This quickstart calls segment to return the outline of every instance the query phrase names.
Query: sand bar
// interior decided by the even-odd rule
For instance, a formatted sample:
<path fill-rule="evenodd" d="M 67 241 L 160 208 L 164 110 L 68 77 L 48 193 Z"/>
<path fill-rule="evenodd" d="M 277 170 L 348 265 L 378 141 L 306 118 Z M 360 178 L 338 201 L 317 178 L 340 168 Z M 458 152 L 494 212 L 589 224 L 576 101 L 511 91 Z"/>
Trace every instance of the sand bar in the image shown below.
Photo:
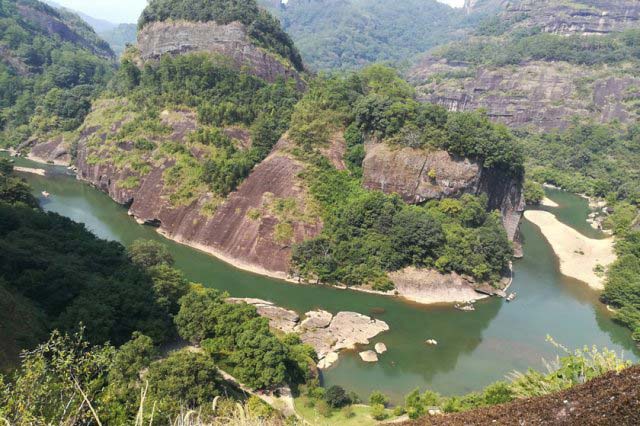
<path fill-rule="evenodd" d="M 529 210 L 524 213 L 525 218 L 540 228 L 542 233 L 551 245 L 560 262 L 560 269 L 562 274 L 584 282 L 594 289 L 600 290 L 604 289 L 604 277 L 598 275 L 593 271 L 597 265 L 608 266 L 614 262 L 616 258 L 613 247 L 614 242 L 613 238 L 601 239 L 589 239 L 574 229 L 560 222 L 552 213 L 534 210 Z"/>
<path fill-rule="evenodd" d="M 556 208 L 561 206 L 558 204 L 552 200 L 546 197 L 541 201 L 541 205 L 543 206 Z"/>

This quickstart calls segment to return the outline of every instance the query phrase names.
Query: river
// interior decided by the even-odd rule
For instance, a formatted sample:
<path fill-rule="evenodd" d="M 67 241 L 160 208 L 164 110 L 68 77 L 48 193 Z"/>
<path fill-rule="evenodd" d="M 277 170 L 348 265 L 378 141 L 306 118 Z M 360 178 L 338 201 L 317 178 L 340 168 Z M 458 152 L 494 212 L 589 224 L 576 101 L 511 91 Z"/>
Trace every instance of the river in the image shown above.
<path fill-rule="evenodd" d="M 480 389 L 514 370 L 523 371 L 530 367 L 543 368 L 543 358 L 551 361 L 556 355 L 556 349 L 546 341 L 547 334 L 570 349 L 593 344 L 615 350 L 631 360 L 638 361 L 640 352 L 631 339 L 629 331 L 611 321 L 605 306 L 598 302 L 598 294 L 582 283 L 559 274 L 558 261 L 549 245 L 535 226 L 525 220 L 522 225 L 525 258 L 514 262 L 514 281 L 510 290 L 518 293 L 517 299 L 511 303 L 495 298 L 479 302 L 475 312 L 461 312 L 449 306 L 421 306 L 382 296 L 320 286 L 301 286 L 259 276 L 238 270 L 206 254 L 163 238 L 151 228 L 139 225 L 127 215 L 126 209 L 113 202 L 108 196 L 69 176 L 64 168 L 38 164 L 18 158 L 18 165 L 45 168 L 53 174 L 47 178 L 31 174 L 23 174 L 40 198 L 42 207 L 83 223 L 93 232 L 102 238 L 119 241 L 126 245 L 139 238 L 159 240 L 166 244 L 176 260 L 176 265 L 191 280 L 229 292 L 232 296 L 264 298 L 301 313 L 318 308 L 333 312 L 354 311 L 374 316 L 387 322 L 391 330 L 372 340 L 371 348 L 378 340 L 387 344 L 388 350 L 375 365 L 362 362 L 356 352 L 343 353 L 337 363 L 323 374 L 324 385 L 339 384 L 365 398 L 373 390 L 381 390 L 397 403 L 413 388 L 431 389 L 447 395 L 461 394 Z M 589 210 L 585 199 L 560 191 L 550 190 L 547 195 L 561 207 L 544 209 L 557 213 L 560 220 L 593 238 L 600 235 L 585 222 Z M 435 338 L 439 346 L 426 346 L 424 340 Z M 49 199 L 38 195 L 45 190 L 51 194 Z"/>

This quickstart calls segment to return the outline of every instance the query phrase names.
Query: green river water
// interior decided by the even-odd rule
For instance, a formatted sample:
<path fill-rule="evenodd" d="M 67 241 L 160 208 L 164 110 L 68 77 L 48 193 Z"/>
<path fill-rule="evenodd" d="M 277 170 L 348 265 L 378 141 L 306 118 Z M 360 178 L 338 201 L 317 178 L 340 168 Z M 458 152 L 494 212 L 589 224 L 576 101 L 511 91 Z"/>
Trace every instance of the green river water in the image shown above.
<path fill-rule="evenodd" d="M 163 238 L 151 228 L 139 225 L 127 215 L 126 209 L 113 202 L 108 196 L 68 176 L 64 168 L 36 164 L 20 158 L 17 164 L 48 169 L 54 175 L 45 177 L 23 173 L 37 194 L 46 189 L 52 196 L 47 199 L 40 197 L 43 208 L 83 223 L 98 236 L 128 244 L 139 238 L 160 240 L 168 246 L 176 260 L 176 265 L 191 280 L 229 292 L 232 296 L 264 298 L 301 313 L 318 308 L 332 312 L 351 311 L 372 315 L 387 322 L 391 329 L 371 341 L 371 347 L 378 341 L 384 342 L 389 349 L 375 365 L 362 362 L 356 352 L 342 353 L 338 362 L 322 375 L 325 385 L 339 384 L 365 397 L 373 390 L 381 390 L 397 402 L 413 388 L 430 389 L 449 395 L 467 393 L 504 378 L 509 371 L 543 367 L 542 359 L 553 359 L 557 352 L 546 340 L 546 335 L 571 348 L 594 344 L 624 353 L 625 358 L 637 361 L 640 355 L 627 330 L 611 321 L 605 306 L 598 302 L 598 295 L 585 284 L 562 276 L 552 249 L 535 226 L 525 220 L 522 225 L 525 258 L 514 263 L 514 281 L 510 290 L 518 293 L 517 299 L 512 304 L 496 298 L 478 302 L 475 312 L 461 312 L 449 306 L 422 306 L 403 302 L 393 298 L 319 286 L 301 286 L 259 276 L 238 270 L 206 254 Z M 560 208 L 544 208 L 557 214 L 559 219 L 591 237 L 602 236 L 585 222 L 588 209 L 586 200 L 561 191 L 549 190 L 548 196 L 559 204 Z M 430 338 L 438 340 L 439 346 L 426 346 L 424 341 Z"/>

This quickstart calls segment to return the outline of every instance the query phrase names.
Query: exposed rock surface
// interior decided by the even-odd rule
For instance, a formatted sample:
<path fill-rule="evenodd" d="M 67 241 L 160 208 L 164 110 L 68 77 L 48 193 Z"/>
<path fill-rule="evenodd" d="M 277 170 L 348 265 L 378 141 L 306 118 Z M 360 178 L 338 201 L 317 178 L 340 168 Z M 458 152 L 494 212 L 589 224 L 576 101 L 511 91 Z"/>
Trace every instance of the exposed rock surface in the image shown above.
<path fill-rule="evenodd" d="M 95 152 L 90 143 L 93 138 L 106 139 L 106 132 L 102 129 L 84 128 L 78 147 L 77 165 L 79 179 L 87 181 L 107 194 L 118 203 L 129 206 L 129 213 L 140 222 L 155 225 L 167 237 L 211 253 L 241 268 L 285 279 L 289 269 L 289 262 L 292 244 L 318 235 L 323 225 L 317 217 L 281 217 L 269 208 L 276 199 L 292 200 L 302 212 L 306 203 L 307 193 L 298 176 L 306 166 L 287 153 L 289 143 L 284 137 L 265 160 L 255 167 L 247 179 L 218 207 L 213 215 L 204 214 L 203 207 L 212 200 L 214 194 L 206 194 L 188 205 L 173 205 L 170 200 L 171 188 L 166 187 L 163 176 L 165 170 L 173 165 L 172 160 L 155 162 L 148 173 L 141 175 L 127 168 L 119 169 L 110 158 L 117 156 L 117 150 L 131 150 L 131 143 L 118 144 L 116 152 Z M 187 112 L 172 112 L 162 119 L 175 130 L 167 139 L 182 142 L 186 134 L 196 128 L 195 116 Z M 285 239 L 278 238 L 276 231 L 283 222 L 290 228 L 290 236 Z M 123 187 L 122 182 L 131 176 L 139 176 L 139 183 L 135 188 Z M 116 133 L 123 122 L 113 124 L 107 133 Z M 101 161 L 93 160 L 98 155 Z"/>
<path fill-rule="evenodd" d="M 539 28 L 545 32 L 562 35 L 601 35 L 637 27 L 640 19 L 640 3 L 636 0 L 574 0 L 570 1 L 546 0 L 524 0 L 508 5 L 506 16 L 513 15 L 523 15 L 528 17 L 520 23 L 518 27 Z"/>
<path fill-rule="evenodd" d="M 410 267 L 402 270 L 390 273 L 389 276 L 396 288 L 396 291 L 399 296 L 409 300 L 424 304 L 445 303 L 453 303 L 457 302 L 466 303 L 487 297 L 477 293 L 473 284 L 456 273 L 446 274 L 442 274 L 434 270 L 420 269 L 414 267 Z"/>
<path fill-rule="evenodd" d="M 464 158 L 456 158 L 444 151 L 431 151 L 409 148 L 396 148 L 384 143 L 367 143 L 366 148 L 366 156 L 363 164 L 364 174 L 364 186 L 369 189 L 381 190 L 387 193 L 398 193 L 407 203 L 421 203 L 427 200 L 448 197 L 458 197 L 464 194 L 478 195 L 483 193 L 488 195 L 488 208 L 501 210 L 504 225 L 510 239 L 514 240 L 525 204 L 522 192 L 522 181 L 493 170 L 483 168 L 480 163 Z"/>
<path fill-rule="evenodd" d="M 358 345 L 367 345 L 370 339 L 383 332 L 390 329 L 385 322 L 354 312 L 340 312 L 334 316 L 329 312 L 321 310 L 310 311 L 305 314 L 305 319 L 301 322 L 297 313 L 277 306 L 271 302 L 260 299 L 250 298 L 228 298 L 227 301 L 231 303 L 247 303 L 253 305 L 257 308 L 258 314 L 268 319 L 271 327 L 286 333 L 296 332 L 300 334 L 301 340 L 314 348 L 320 360 L 318 368 L 327 368 L 338 360 L 338 351 L 345 349 L 353 349 Z M 377 344 L 376 349 L 380 353 L 386 352 L 386 346 L 382 347 Z M 367 351 L 373 354 L 377 360 L 376 351 Z M 369 353 L 366 357 L 371 358 Z"/>
<path fill-rule="evenodd" d="M 296 312 L 275 305 L 271 302 L 259 299 L 245 298 L 228 298 L 227 301 L 231 303 L 246 303 L 255 306 L 259 315 L 269 319 L 269 323 L 270 327 L 277 329 L 285 333 L 290 333 L 294 332 L 294 328 L 299 322 L 300 318 Z"/>
<path fill-rule="evenodd" d="M 64 41 L 80 46 L 92 52 L 97 55 L 107 59 L 115 59 L 115 55 L 106 42 L 98 42 L 98 37 L 92 40 L 84 36 L 74 28 L 71 22 L 67 22 L 56 14 L 57 12 L 50 13 L 48 8 L 39 7 L 35 4 L 30 4 L 26 2 L 17 2 L 17 9 L 22 18 L 36 28 L 52 37 L 56 37 Z M 88 25 L 83 31 L 91 31 Z"/>
<path fill-rule="evenodd" d="M 157 60 L 165 54 L 174 55 L 202 52 L 217 54 L 229 59 L 237 68 L 246 67 L 255 75 L 271 83 L 281 77 L 296 79 L 299 85 L 304 86 L 297 71 L 283 59 L 269 52 L 254 45 L 249 38 L 246 27 L 238 21 L 223 25 L 213 22 L 197 22 L 175 21 L 173 22 L 154 22 L 146 25 L 138 34 L 138 48 L 143 61 Z"/>
<path fill-rule="evenodd" d="M 334 316 L 329 325 L 325 327 L 311 328 L 306 328 L 301 333 L 301 337 L 302 341 L 314 347 L 320 359 L 324 358 L 329 352 L 337 352 L 343 349 L 353 349 L 358 345 L 364 345 L 368 344 L 370 339 L 382 332 L 390 329 L 384 321 L 373 319 L 369 317 L 358 313 L 350 312 L 340 312 Z"/>
<path fill-rule="evenodd" d="M 426 57 L 408 73 L 410 80 L 417 85 L 422 99 L 443 106 L 452 111 L 467 111 L 484 108 L 492 119 L 514 127 L 531 127 L 544 130 L 567 128 L 573 116 L 590 117 L 599 122 L 608 122 L 616 119 L 622 122 L 628 122 L 638 118 L 638 111 L 633 102 L 640 94 L 640 78 L 634 75 L 634 66 L 617 66 L 615 72 L 610 66 L 590 67 L 560 62 L 549 62 L 535 61 L 515 66 L 475 68 L 465 63 L 454 62 L 432 57 Z M 440 75 L 451 76 L 443 79 L 435 78 Z"/>
<path fill-rule="evenodd" d="M 70 145 L 64 138 L 64 137 L 60 135 L 49 139 L 43 142 L 35 139 L 31 139 L 18 147 L 19 151 L 29 150 L 28 158 L 35 161 L 49 163 L 53 163 L 59 165 L 70 165 L 72 160 Z"/>
<path fill-rule="evenodd" d="M 378 356 L 376 352 L 371 350 L 367 350 L 369 351 L 364 351 L 359 353 L 360 358 L 364 361 L 367 362 L 377 362 L 378 360 Z"/>
<path fill-rule="evenodd" d="M 385 344 L 381 342 L 375 344 L 375 350 L 378 354 L 382 354 L 386 352 L 387 350 L 387 348 Z"/>
<path fill-rule="evenodd" d="M 640 366 L 633 366 L 618 373 L 614 371 L 572 388 L 541 397 L 518 399 L 510 403 L 472 410 L 466 412 L 426 418 L 405 422 L 403 426 L 432 426 L 501 425 L 573 425 L 577 426 L 614 425 L 640 425 Z"/>
<path fill-rule="evenodd" d="M 446 61 L 435 53 L 426 57 L 409 71 L 409 79 L 417 86 L 423 100 L 442 105 L 453 111 L 475 110 L 483 107 L 493 119 L 515 127 L 531 127 L 537 130 L 561 129 L 567 127 L 575 115 L 601 122 L 613 121 L 632 122 L 637 119 L 640 113 L 635 102 L 640 94 L 640 79 L 636 73 L 637 64 L 619 64 L 591 66 L 579 65 L 561 61 L 534 61 L 498 67 L 487 65 L 476 67 L 460 61 Z M 533 29 L 562 36 L 576 35 L 581 36 L 604 35 L 640 27 L 640 2 L 633 0 L 525 0 L 509 2 L 499 20 L 510 23 L 506 35 L 520 31 L 529 32 Z M 498 0 L 468 0 L 467 7 L 472 10 L 486 3 L 494 3 Z"/>

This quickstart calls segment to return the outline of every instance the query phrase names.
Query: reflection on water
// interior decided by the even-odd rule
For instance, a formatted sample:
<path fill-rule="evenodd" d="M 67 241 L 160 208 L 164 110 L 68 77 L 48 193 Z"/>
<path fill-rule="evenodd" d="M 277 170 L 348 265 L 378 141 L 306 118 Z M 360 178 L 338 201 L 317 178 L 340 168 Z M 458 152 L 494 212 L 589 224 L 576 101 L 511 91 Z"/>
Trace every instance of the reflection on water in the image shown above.
<path fill-rule="evenodd" d="M 164 239 L 151 228 L 137 225 L 127 214 L 126 210 L 112 202 L 107 196 L 68 176 L 56 175 L 46 178 L 34 175 L 25 175 L 38 195 L 44 189 L 53 195 L 42 202 L 45 209 L 57 212 L 83 223 L 100 237 L 120 241 L 126 245 L 138 238 L 162 240 L 174 255 L 177 267 L 183 270 L 189 279 L 226 291 L 234 296 L 264 298 L 302 313 L 320 307 L 332 312 L 353 311 L 370 314 L 387 322 L 392 329 L 371 342 L 384 341 L 389 351 L 381 356 L 379 363 L 369 364 L 361 361 L 355 351 L 343 355 L 335 366 L 324 373 L 324 384 L 339 384 L 365 397 L 374 389 L 382 390 L 397 401 L 414 388 L 430 388 L 445 394 L 459 394 L 479 389 L 494 381 L 501 379 L 510 371 L 543 366 L 541 360 L 556 357 L 555 349 L 544 340 L 550 334 L 559 342 L 571 348 L 594 344 L 625 352 L 627 359 L 637 360 L 640 355 L 627 330 L 612 322 L 605 308 L 597 300 L 598 294 L 582 283 L 563 277 L 558 271 L 558 260 L 536 227 L 525 221 L 522 225 L 526 258 L 515 262 L 513 290 L 519 295 L 511 304 L 497 298 L 481 301 L 474 312 L 461 312 L 447 306 L 428 307 L 406 303 L 387 297 L 317 286 L 303 286 L 281 282 L 238 270 L 203 253 Z M 594 232 L 585 221 L 587 209 L 585 200 L 559 191 L 551 191 L 548 195 L 562 206 L 553 210 L 561 220 L 585 233 Z M 436 338 L 439 346 L 428 346 L 423 341 Z M 59 172 L 65 169 L 43 166 Z M 33 167 L 33 162 L 19 161 Z"/>

